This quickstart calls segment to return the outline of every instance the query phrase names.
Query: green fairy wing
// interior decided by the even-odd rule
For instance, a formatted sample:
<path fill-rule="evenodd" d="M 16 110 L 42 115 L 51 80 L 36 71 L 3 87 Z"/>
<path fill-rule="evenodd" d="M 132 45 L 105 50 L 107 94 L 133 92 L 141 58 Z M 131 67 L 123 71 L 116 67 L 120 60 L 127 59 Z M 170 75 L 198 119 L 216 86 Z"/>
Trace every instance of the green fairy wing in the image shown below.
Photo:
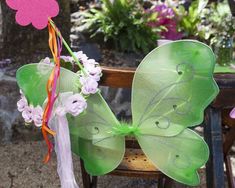
<path fill-rule="evenodd" d="M 177 135 L 187 127 L 198 125 L 203 121 L 203 114 L 204 110 L 212 101 L 218 93 L 218 87 L 213 78 L 213 72 L 215 64 L 215 59 L 213 53 L 209 47 L 202 43 L 195 41 L 183 40 L 170 43 L 162 46 L 155 49 L 147 55 L 138 67 L 135 74 L 132 87 L 132 104 L 133 124 L 139 127 L 143 134 L 153 134 L 161 136 L 170 136 Z"/>
<path fill-rule="evenodd" d="M 37 64 L 28 64 L 24 66 L 17 70 L 16 76 L 17 82 L 21 90 L 22 90 L 30 104 L 32 104 L 35 106 L 40 105 L 41 107 L 43 103 L 47 97 L 46 87 L 47 83 L 48 80 L 53 68 L 53 66 L 45 64 L 39 63 Z M 70 91 L 77 92 L 79 91 L 79 80 L 78 76 L 74 73 L 66 69 L 62 68 L 61 67 L 60 78 L 59 83 L 57 89 L 61 92 L 66 92 Z"/>
<path fill-rule="evenodd" d="M 190 129 L 186 129 L 179 134 L 175 136 L 169 137 L 150 135 L 140 135 L 136 137 L 142 149 L 148 158 L 153 162 L 156 167 L 168 176 L 177 181 L 188 185 L 193 186 L 198 185 L 200 181 L 198 176 L 197 169 L 204 165 L 208 159 L 209 155 L 209 151 L 207 145 L 201 137 Z"/>
<path fill-rule="evenodd" d="M 204 165 L 208 159 L 209 153 L 207 145 L 199 135 L 186 127 L 194 126 L 200 124 L 203 120 L 203 114 L 204 110 L 212 101 L 218 93 L 218 87 L 213 78 L 213 72 L 215 64 L 215 59 L 213 53 L 210 48 L 202 43 L 195 41 L 184 40 L 170 43 L 157 48 L 147 55 L 138 67 L 133 80 L 132 103 L 133 125 L 138 127 L 139 131 L 136 137 L 142 149 L 146 155 L 155 165 L 159 169 L 168 176 L 182 183 L 193 186 L 199 184 L 199 178 L 197 173 L 197 169 Z"/>
<path fill-rule="evenodd" d="M 90 174 L 96 176 L 105 174 L 115 169 L 119 165 L 123 158 L 125 150 L 125 138 L 122 136 L 115 136 L 111 133 L 114 126 L 119 125 L 119 123 L 110 109 L 104 100 L 99 93 L 88 96 L 87 103 L 87 108 L 84 114 L 82 114 L 76 117 L 68 117 L 69 121 L 70 132 L 72 148 L 72 151 L 83 159 L 85 166 L 86 171 Z"/>

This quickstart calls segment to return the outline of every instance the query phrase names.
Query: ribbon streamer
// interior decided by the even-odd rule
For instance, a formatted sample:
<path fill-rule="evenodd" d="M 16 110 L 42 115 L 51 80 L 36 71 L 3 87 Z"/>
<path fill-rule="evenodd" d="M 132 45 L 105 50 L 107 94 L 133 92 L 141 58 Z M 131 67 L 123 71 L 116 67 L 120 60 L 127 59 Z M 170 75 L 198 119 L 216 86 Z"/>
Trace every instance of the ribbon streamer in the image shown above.
<path fill-rule="evenodd" d="M 53 147 L 48 137 L 48 133 L 54 136 L 55 132 L 49 129 L 48 124 L 48 123 L 50 119 L 54 103 L 57 97 L 56 90 L 57 82 L 59 78 L 60 72 L 60 56 L 62 49 L 62 39 L 55 34 L 60 32 L 59 31 L 56 27 L 57 32 L 51 25 L 49 21 L 48 23 L 49 37 L 49 46 L 52 53 L 55 65 L 54 69 L 53 69 L 51 74 L 47 83 L 47 88 L 48 100 L 43 114 L 42 133 L 48 147 L 48 152 L 44 160 L 45 164 L 49 161 Z"/>

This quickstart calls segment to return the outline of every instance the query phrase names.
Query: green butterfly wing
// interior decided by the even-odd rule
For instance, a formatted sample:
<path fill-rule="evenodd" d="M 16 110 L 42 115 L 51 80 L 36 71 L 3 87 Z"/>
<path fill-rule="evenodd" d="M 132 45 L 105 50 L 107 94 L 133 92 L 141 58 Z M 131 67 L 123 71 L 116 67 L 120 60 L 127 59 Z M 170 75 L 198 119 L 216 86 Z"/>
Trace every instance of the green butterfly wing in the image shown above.
<path fill-rule="evenodd" d="M 150 135 L 140 135 L 136 137 L 142 149 L 147 156 L 154 164 L 158 168 L 164 173 L 168 176 L 177 181 L 188 185 L 193 186 L 198 185 L 200 181 L 198 176 L 197 169 L 204 165 L 208 159 L 209 155 L 208 147 L 204 140 L 196 133 L 189 129 L 185 129 L 184 131 L 179 134 L 175 136 L 169 137 Z"/>
<path fill-rule="evenodd" d="M 96 176 L 105 174 L 115 169 L 119 165 L 123 158 L 125 151 L 125 136 L 116 136 L 112 134 L 112 128 L 119 123 L 110 109 L 104 100 L 99 93 L 88 96 L 87 102 L 88 106 L 84 114 L 82 114 L 76 117 L 68 117 L 69 121 L 70 132 L 71 138 L 72 151 L 83 159 L 86 171 L 90 174 Z"/>
<path fill-rule="evenodd" d="M 46 98 L 47 98 L 46 85 L 53 68 L 53 66 L 41 63 L 37 63 L 39 64 L 29 64 L 25 65 L 19 69 L 17 71 L 16 76 L 17 82 L 21 90 L 22 90 L 30 104 L 32 104 L 35 106 L 39 105 L 42 106 Z M 79 91 L 79 79 L 77 75 L 71 71 L 67 70 L 68 69 L 61 68 L 59 84 L 58 83 L 57 89 L 61 92 L 66 92 L 70 91 L 77 92 Z"/>
<path fill-rule="evenodd" d="M 212 101 L 218 93 L 218 87 L 213 78 L 213 72 L 215 64 L 215 59 L 213 53 L 209 47 L 202 43 L 195 41 L 183 40 L 167 44 L 155 49 L 147 55 L 138 67 L 135 74 L 132 87 L 132 106 L 133 124 L 140 127 L 142 134 L 153 134 L 161 136 L 173 136 L 178 134 L 187 127 L 198 125 L 203 121 L 203 114 L 204 110 Z"/>

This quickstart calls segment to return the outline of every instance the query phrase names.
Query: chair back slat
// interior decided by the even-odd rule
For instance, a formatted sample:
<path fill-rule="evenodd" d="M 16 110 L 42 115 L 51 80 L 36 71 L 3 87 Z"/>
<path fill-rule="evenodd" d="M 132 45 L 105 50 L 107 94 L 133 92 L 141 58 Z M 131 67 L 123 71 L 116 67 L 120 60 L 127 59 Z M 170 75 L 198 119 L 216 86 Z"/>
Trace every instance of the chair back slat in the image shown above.
<path fill-rule="evenodd" d="M 125 68 L 107 67 L 102 67 L 102 71 L 103 75 L 100 82 L 100 85 L 105 86 L 107 86 L 117 88 L 131 88 L 132 84 L 132 81 L 134 76 L 135 70 L 135 68 Z"/>

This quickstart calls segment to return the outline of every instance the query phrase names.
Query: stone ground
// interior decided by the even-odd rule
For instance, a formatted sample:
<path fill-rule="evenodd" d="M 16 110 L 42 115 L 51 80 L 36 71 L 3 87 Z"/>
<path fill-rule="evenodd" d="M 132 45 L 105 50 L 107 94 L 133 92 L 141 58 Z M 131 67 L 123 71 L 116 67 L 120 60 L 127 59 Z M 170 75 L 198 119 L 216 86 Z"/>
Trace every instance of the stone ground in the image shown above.
<path fill-rule="evenodd" d="M 55 188 L 60 187 L 59 179 L 57 175 L 56 168 L 56 159 L 54 154 L 51 161 L 46 165 L 42 162 L 44 155 L 46 151 L 46 146 L 43 141 L 22 141 L 18 142 L 5 144 L 0 145 L 0 188 Z M 153 180 L 149 180 L 137 178 L 116 177 L 112 176 L 101 176 L 98 181 L 98 188 L 155 188 L 157 185 L 157 181 Z M 82 182 L 79 161 L 78 157 L 73 156 L 74 160 L 74 167 L 75 175 L 81 188 L 82 186 Z M 205 177 L 206 176 L 202 175 L 200 188 L 206 187 L 205 184 Z M 175 184 L 174 187 L 177 188 L 185 188 L 187 187 L 180 184 Z"/>

